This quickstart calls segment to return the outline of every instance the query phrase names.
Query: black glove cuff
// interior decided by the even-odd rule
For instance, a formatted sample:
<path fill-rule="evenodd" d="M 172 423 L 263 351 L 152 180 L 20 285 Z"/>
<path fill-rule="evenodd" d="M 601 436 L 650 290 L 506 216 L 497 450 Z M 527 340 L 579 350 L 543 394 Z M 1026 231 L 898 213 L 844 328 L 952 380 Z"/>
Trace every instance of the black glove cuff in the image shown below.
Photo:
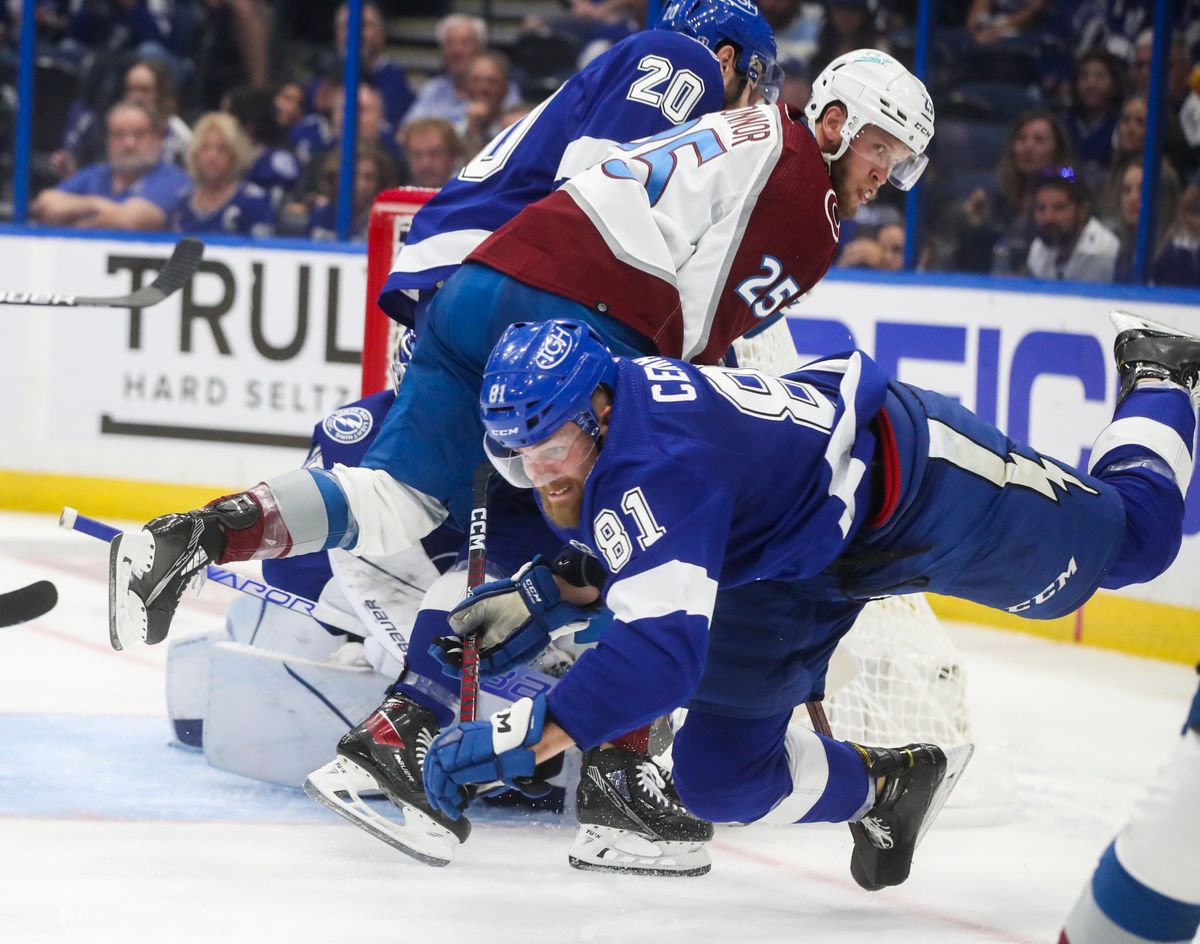
<path fill-rule="evenodd" d="M 590 587 L 603 591 L 607 576 L 605 569 L 596 557 L 571 544 L 566 544 L 550 565 L 551 572 L 576 588 Z"/>

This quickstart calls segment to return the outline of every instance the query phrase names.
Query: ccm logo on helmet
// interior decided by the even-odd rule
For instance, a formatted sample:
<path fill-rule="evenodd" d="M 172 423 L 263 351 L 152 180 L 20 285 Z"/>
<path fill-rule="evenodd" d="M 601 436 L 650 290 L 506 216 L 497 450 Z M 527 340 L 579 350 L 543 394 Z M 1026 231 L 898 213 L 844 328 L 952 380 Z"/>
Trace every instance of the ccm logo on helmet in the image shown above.
<path fill-rule="evenodd" d="M 534 358 L 535 366 L 543 370 L 550 370 L 560 365 L 572 349 L 572 335 L 565 329 L 555 325 L 552 332 L 546 337 Z"/>

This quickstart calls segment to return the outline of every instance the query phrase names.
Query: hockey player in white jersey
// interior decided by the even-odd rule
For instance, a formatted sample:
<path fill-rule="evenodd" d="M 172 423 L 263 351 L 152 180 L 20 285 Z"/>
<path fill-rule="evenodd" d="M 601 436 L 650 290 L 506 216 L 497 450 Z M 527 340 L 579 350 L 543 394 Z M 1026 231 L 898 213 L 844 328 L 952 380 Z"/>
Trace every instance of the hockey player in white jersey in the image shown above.
<path fill-rule="evenodd" d="M 187 575 L 207 561 L 289 556 L 340 547 L 367 554 L 389 553 L 408 546 L 446 519 L 468 520 L 472 469 L 484 458 L 476 398 L 486 356 L 505 327 L 516 319 L 569 315 L 592 325 L 624 355 L 662 354 L 715 363 L 739 335 L 768 323 L 824 275 L 836 250 L 841 212 L 852 214 L 889 182 L 904 189 L 916 185 L 933 131 L 933 109 L 923 85 L 889 55 L 861 49 L 836 61 L 821 75 L 806 115 L 767 105 L 717 113 L 628 146 L 523 211 L 485 240 L 430 301 L 404 387 L 363 467 L 290 473 L 188 515 L 160 518 L 131 543 L 118 543 L 110 568 L 111 634 L 116 645 L 163 639 Z M 570 622 L 576 615 L 551 599 L 542 619 Z M 404 706 L 388 707 L 396 722 Z"/>
<path fill-rule="evenodd" d="M 538 784 L 538 768 L 571 743 L 585 747 L 648 717 L 686 705 L 690 712 L 673 748 L 677 791 L 692 812 L 718 822 L 858 822 L 850 873 L 866 890 L 899 884 L 908 877 L 914 850 L 970 757 L 970 744 L 869 748 L 788 726 L 791 711 L 769 707 L 773 688 L 791 686 L 798 704 L 821 692 L 831 651 L 868 599 L 928 589 L 1041 620 L 1077 610 L 1094 592 L 1152 580 L 1169 566 L 1180 548 L 1200 392 L 1200 338 L 1123 313 L 1114 313 L 1120 388 L 1114 421 L 1096 439 L 1088 475 L 1013 441 L 950 398 L 891 380 L 861 351 L 815 361 L 781 379 L 752 370 L 696 366 L 660 357 L 616 359 L 590 326 L 569 319 L 511 326 L 499 340 L 488 363 L 479 403 L 493 465 L 512 483 L 535 489 L 544 514 L 560 533 L 596 555 L 610 575 L 602 593 L 615 621 L 598 646 L 582 656 L 553 692 L 438 736 L 425 759 L 425 784 L 431 802 L 449 817 L 465 810 L 473 783 Z M 787 580 L 808 602 L 782 642 L 745 621 L 733 633 L 710 620 L 718 590 L 764 579 Z M 462 632 L 483 631 L 487 656 L 503 660 L 507 633 L 525 653 L 536 625 L 503 604 L 519 591 L 508 581 L 479 587 L 454 613 Z"/>
<path fill-rule="evenodd" d="M 1185 944 L 1196 939 L 1200 926 L 1200 695 L 1198 688 L 1183 728 L 1182 737 L 1166 765 L 1159 771 L 1127 823 L 1105 851 L 1064 926 L 1058 944 Z"/>

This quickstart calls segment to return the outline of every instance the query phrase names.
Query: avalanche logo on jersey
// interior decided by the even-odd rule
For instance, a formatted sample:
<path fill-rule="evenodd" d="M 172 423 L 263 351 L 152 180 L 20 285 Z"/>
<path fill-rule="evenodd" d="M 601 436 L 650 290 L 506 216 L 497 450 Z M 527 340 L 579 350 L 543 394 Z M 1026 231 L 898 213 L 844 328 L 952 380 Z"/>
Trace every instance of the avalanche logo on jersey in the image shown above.
<path fill-rule="evenodd" d="M 534 363 L 538 368 L 548 371 L 553 369 L 561 363 L 572 349 L 572 337 L 565 329 L 556 326 L 554 332 L 545 339 L 534 358 Z"/>
<path fill-rule="evenodd" d="M 326 434 L 335 441 L 345 444 L 357 443 L 366 438 L 372 430 L 374 421 L 371 413 L 365 408 L 354 406 L 339 409 L 330 414 L 323 422 L 322 426 Z"/>

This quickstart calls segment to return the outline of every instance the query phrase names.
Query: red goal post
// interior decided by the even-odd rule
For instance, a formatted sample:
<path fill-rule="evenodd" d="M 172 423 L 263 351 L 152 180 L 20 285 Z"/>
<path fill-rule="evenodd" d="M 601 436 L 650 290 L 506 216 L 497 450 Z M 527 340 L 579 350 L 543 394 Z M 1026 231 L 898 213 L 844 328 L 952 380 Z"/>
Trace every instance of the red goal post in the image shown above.
<path fill-rule="evenodd" d="M 376 300 L 386 281 L 396 255 L 408 232 L 413 216 L 437 191 L 433 189 L 408 187 L 385 190 L 376 197 L 369 219 L 366 303 L 365 309 L 361 391 L 364 397 L 388 386 L 394 323 L 378 306 Z"/>

